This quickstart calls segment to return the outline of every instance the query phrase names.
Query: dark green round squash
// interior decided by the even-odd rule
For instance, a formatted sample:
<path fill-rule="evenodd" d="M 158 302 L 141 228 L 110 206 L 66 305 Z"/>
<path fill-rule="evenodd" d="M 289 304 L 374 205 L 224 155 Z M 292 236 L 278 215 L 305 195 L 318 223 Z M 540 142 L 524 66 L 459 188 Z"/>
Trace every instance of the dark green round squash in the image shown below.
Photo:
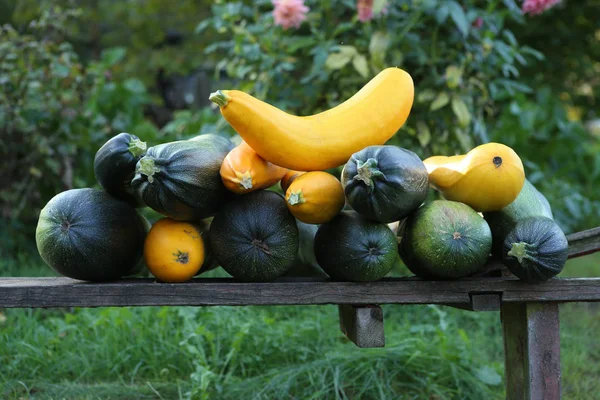
<path fill-rule="evenodd" d="M 133 189 L 146 205 L 158 212 L 175 220 L 192 221 L 197 221 L 214 215 L 227 197 L 227 191 L 222 183 L 219 171 L 223 160 L 229 151 L 229 147 L 225 141 L 212 140 L 208 134 L 194 140 L 177 141 L 163 144 L 149 148 L 145 156 L 141 158 L 137 164 L 135 177 L 132 181 Z"/>
<path fill-rule="evenodd" d="M 126 201 L 135 207 L 142 207 L 144 204 L 134 193 L 131 187 L 131 182 L 135 174 L 136 165 L 139 160 L 146 152 L 147 147 L 145 142 L 141 141 L 137 136 L 126 133 L 120 133 L 109 140 L 97 151 L 94 161 L 94 172 L 96 179 L 102 188 L 108 193 L 122 200 Z"/>
<path fill-rule="evenodd" d="M 235 278 L 244 281 L 269 281 L 287 273 L 293 265 L 297 255 L 299 243 L 299 234 L 295 219 L 288 209 L 284 198 L 280 194 L 270 191 L 261 190 L 238 197 L 225 205 L 214 218 L 210 226 L 209 237 L 212 252 L 223 269 Z"/>
<path fill-rule="evenodd" d="M 489 227 L 485 220 L 475 211 L 471 207 L 459 202 L 443 200 L 436 200 L 422 206 L 413 214 L 404 221 L 398 232 L 400 238 L 399 247 L 399 253 L 403 262 L 411 272 L 418 276 L 429 279 L 455 279 L 471 275 L 482 270 L 487 262 L 492 243 L 492 235 Z"/>
<path fill-rule="evenodd" d="M 325 272 L 334 280 L 355 281 L 375 281 L 389 273 L 398 255 L 396 237 L 386 224 L 370 220 L 354 211 L 341 211 L 335 218 L 319 227 L 314 240 L 314 247 L 316 259 Z"/>
<path fill-rule="evenodd" d="M 348 202 L 354 210 L 372 220 L 389 223 L 403 219 L 419 207 L 426 199 L 429 187 L 429 179 L 427 170 L 421 159 L 413 152 L 396 146 L 385 145 L 381 146 L 370 146 L 352 155 L 342 171 L 341 180 Z"/>
<path fill-rule="evenodd" d="M 228 152 L 232 150 L 235 146 L 231 140 L 224 136 L 216 134 L 210 133 L 199 135 L 188 140 L 195 141 L 203 141 L 207 140 L 212 142 L 213 144 L 227 148 Z"/>
<path fill-rule="evenodd" d="M 108 281 L 117 279 L 131 273 L 141 259 L 146 232 L 145 223 L 136 210 L 127 203 L 117 199 L 100 190 L 86 188 L 68 190 L 53 197 L 41 211 L 36 231 L 36 244 L 41 257 L 54 271 L 71 278 L 92 281 Z"/>
<path fill-rule="evenodd" d="M 506 237 L 503 244 L 503 262 L 515 276 L 530 283 L 536 283 L 548 280 L 561 272 L 565 266 L 568 256 L 568 242 L 562 230 L 552 219 L 545 217 L 530 217 L 518 222 L 513 229 Z"/>

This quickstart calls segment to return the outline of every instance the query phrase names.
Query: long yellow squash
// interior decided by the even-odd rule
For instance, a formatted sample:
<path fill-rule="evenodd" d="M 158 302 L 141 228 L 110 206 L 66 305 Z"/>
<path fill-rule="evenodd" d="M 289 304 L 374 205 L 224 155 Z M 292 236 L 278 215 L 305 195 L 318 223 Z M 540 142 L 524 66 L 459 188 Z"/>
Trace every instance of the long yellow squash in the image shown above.
<path fill-rule="evenodd" d="M 405 122 L 412 107 L 414 96 L 414 85 L 411 76 L 406 72 L 398 68 L 387 68 L 378 74 L 353 96 L 338 106 L 318 114 L 302 117 L 289 114 L 244 92 L 236 90 L 221 90 L 211 94 L 210 100 L 219 105 L 223 116 L 248 144 L 264 159 L 282 167 L 303 171 L 311 171 L 328 169 L 346 163 L 352 154 L 370 145 L 381 145 L 391 138 Z"/>

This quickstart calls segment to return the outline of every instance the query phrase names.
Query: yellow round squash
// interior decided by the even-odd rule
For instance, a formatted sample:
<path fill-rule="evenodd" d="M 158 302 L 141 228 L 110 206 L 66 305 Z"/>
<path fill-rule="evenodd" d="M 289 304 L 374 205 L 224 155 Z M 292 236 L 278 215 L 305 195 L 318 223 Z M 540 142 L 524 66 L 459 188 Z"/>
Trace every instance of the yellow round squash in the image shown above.
<path fill-rule="evenodd" d="M 287 189 L 294 180 L 298 177 L 306 173 L 305 171 L 288 170 L 281 180 L 280 183 L 281 188 L 284 193 L 288 190 Z"/>
<path fill-rule="evenodd" d="M 404 70 L 393 67 L 381 71 L 353 96 L 338 106 L 318 114 L 302 117 L 289 114 L 244 92 L 237 90 L 220 90 L 210 95 L 209 99 L 219 105 L 222 115 L 242 138 L 264 159 L 282 167 L 302 171 L 319 171 L 342 165 L 356 152 L 370 145 L 382 145 L 394 135 L 406 121 L 412 108 L 414 96 L 414 84 L 410 75 Z"/>
<path fill-rule="evenodd" d="M 187 222 L 178 221 L 168 218 L 164 218 L 154 223 L 148 234 L 144 246 L 144 260 L 149 270 L 160 282 L 184 282 L 189 280 L 202 268 L 205 257 L 205 248 L 201 233 L 196 226 Z"/>
<path fill-rule="evenodd" d="M 482 212 L 487 212 L 500 210 L 515 200 L 524 185 L 525 175 L 522 161 L 514 150 L 505 145 L 493 142 L 478 146 L 466 154 L 448 157 L 442 156 L 436 156 L 423 160 L 428 172 L 431 185 L 442 193 L 444 199 L 465 203 L 477 211 Z"/>
<path fill-rule="evenodd" d="M 299 220 L 305 223 L 312 224 L 321 224 L 329 221 L 339 214 L 343 208 L 345 203 L 345 196 L 343 188 L 339 180 L 334 176 L 328 173 L 320 171 L 312 171 L 301 175 L 294 180 L 287 189 L 285 197 L 288 209 Z"/>

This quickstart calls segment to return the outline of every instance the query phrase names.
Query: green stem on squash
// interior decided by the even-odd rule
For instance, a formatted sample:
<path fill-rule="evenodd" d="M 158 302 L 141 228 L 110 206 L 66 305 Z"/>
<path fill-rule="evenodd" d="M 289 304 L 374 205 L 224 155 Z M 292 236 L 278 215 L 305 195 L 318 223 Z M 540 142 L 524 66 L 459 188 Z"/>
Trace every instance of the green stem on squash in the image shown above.
<path fill-rule="evenodd" d="M 221 90 L 217 90 L 217 91 L 210 94 L 209 99 L 211 101 L 215 103 L 221 107 L 225 107 L 229 102 L 232 98 Z"/>
<path fill-rule="evenodd" d="M 512 242 L 511 249 L 507 254 L 509 256 L 516 257 L 519 263 L 521 264 L 523 259 L 528 259 L 532 260 L 533 259 L 530 254 L 528 247 L 531 246 L 527 243 L 523 242 L 513 243 Z"/>
<path fill-rule="evenodd" d="M 141 156 L 145 153 L 147 149 L 147 145 L 146 142 L 144 142 L 138 139 L 132 139 L 129 144 L 128 149 L 131 154 L 136 158 Z"/>
<path fill-rule="evenodd" d="M 139 164 L 137 170 L 140 173 L 147 176 L 148 182 L 152 183 L 154 179 L 153 175 L 161 170 L 156 167 L 154 160 L 150 157 L 146 156 L 141 158 L 138 164 Z"/>
<path fill-rule="evenodd" d="M 374 189 L 374 179 L 379 178 L 386 179 L 385 175 L 377 168 L 378 163 L 374 158 L 370 158 L 363 162 L 357 159 L 357 174 L 354 178 L 355 180 L 359 180 L 365 183 L 369 189 L 371 193 Z"/>
<path fill-rule="evenodd" d="M 305 203 L 306 202 L 303 196 L 303 194 L 301 190 L 297 190 L 299 191 L 293 192 L 291 193 L 288 199 L 288 203 L 293 206 L 299 204 Z"/>

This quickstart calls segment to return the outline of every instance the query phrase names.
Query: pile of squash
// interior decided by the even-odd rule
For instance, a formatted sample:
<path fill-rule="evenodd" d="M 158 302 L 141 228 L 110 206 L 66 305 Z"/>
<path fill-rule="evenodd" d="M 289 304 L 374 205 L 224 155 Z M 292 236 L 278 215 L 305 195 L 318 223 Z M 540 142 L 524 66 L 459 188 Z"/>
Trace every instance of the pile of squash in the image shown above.
<path fill-rule="evenodd" d="M 567 258 L 567 240 L 553 218 L 547 199 L 526 179 L 521 159 L 511 148 L 499 143 L 482 144 L 464 155 L 430 157 L 422 160 L 411 150 L 385 144 L 405 122 L 413 105 L 414 87 L 410 74 L 398 68 L 386 68 L 343 104 L 307 118 L 290 115 L 239 90 L 218 91 L 209 96 L 242 139 L 236 147 L 228 138 L 211 134 L 150 147 L 133 135 L 121 132 L 98 150 L 94 162 L 95 175 L 102 189 L 74 189 L 58 194 L 42 209 L 36 233 L 38 249 L 45 262 L 59 273 L 79 280 L 108 281 L 131 275 L 145 267 L 161 282 L 183 282 L 218 266 L 240 281 L 269 281 L 284 275 L 315 274 L 345 281 L 375 281 L 387 275 L 399 259 L 415 274 L 426 279 L 456 279 L 481 273 L 491 256 L 503 261 L 514 275 L 531 283 L 550 279 L 562 270 Z M 137 209 L 146 206 L 165 216 L 151 226 Z M 439 200 L 429 201 L 432 188 L 439 192 Z M 309 266 L 308 271 L 296 271 L 298 263 Z M 343 166 L 339 178 L 331 171 Z"/>

